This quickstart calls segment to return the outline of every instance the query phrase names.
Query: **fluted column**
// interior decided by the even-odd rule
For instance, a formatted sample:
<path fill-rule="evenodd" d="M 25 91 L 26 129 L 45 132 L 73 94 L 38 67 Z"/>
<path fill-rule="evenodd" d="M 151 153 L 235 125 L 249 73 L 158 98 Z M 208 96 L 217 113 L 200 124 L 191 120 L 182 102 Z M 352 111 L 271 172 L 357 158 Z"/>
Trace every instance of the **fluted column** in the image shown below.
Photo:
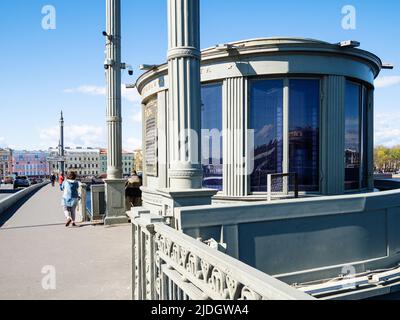
<path fill-rule="evenodd" d="M 200 162 L 201 156 L 200 149 L 201 143 L 200 139 L 201 117 L 200 74 L 200 29 L 199 0 L 169 0 L 169 47 L 168 54 L 169 76 L 169 100 L 171 137 L 170 142 L 170 166 L 169 173 L 171 189 L 200 189 L 202 185 L 202 168 Z"/>
<path fill-rule="evenodd" d="M 322 111 L 321 144 L 321 166 L 320 171 L 321 193 L 325 195 L 335 195 L 344 193 L 344 177 L 345 171 L 344 164 L 345 136 L 344 138 L 345 108 L 345 77 L 331 75 L 324 78 L 324 92 L 322 102 Z"/>
<path fill-rule="evenodd" d="M 108 150 L 107 163 L 108 161 L 107 175 L 108 179 L 122 179 L 122 132 L 121 128 L 122 124 L 121 113 L 121 9 L 120 0 L 106 0 L 107 10 L 107 26 L 106 30 L 107 34 L 106 47 L 108 66 L 106 71 L 107 83 L 107 95 L 108 99 L 107 108 L 108 146 Z"/>
<path fill-rule="evenodd" d="M 247 179 L 247 171 L 248 161 L 246 161 L 247 152 L 246 148 L 247 132 L 247 104 L 246 100 L 247 84 L 246 79 L 242 77 L 227 78 L 223 88 L 223 130 L 225 130 L 223 149 L 224 168 L 223 172 L 224 190 L 224 195 L 232 197 L 242 197 L 247 196 L 248 192 Z"/>

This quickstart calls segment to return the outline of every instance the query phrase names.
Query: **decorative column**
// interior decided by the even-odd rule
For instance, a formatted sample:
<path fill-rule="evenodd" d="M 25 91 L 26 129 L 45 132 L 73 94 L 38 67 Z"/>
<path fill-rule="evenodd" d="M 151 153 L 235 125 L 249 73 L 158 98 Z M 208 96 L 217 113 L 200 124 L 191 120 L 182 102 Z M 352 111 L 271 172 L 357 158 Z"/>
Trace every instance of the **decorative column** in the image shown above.
<path fill-rule="evenodd" d="M 107 55 L 106 60 L 107 95 L 108 99 L 107 110 L 108 146 L 107 164 L 108 164 L 106 184 L 105 186 L 106 202 L 106 213 L 105 224 L 108 225 L 129 222 L 125 210 L 125 200 L 124 181 L 122 178 L 122 129 L 121 106 L 121 71 L 122 67 L 121 60 L 121 5 L 120 0 L 106 0 L 106 34 L 106 51 Z"/>
<path fill-rule="evenodd" d="M 164 214 L 172 216 L 174 207 L 193 205 L 211 204 L 211 197 L 216 194 L 215 190 L 202 189 L 201 140 L 201 100 L 200 67 L 201 56 L 200 47 L 200 9 L 199 0 L 168 0 L 169 17 L 168 21 L 169 39 L 168 61 L 169 73 L 169 168 L 168 172 L 169 185 L 167 189 L 159 190 L 164 196 Z"/>
<path fill-rule="evenodd" d="M 202 168 L 200 163 L 201 155 L 200 151 L 201 109 L 200 84 L 200 29 L 199 0 L 169 0 L 169 47 L 168 54 L 169 76 L 169 88 L 170 128 L 172 137 L 170 147 L 170 168 L 169 173 L 171 189 L 200 189 L 202 184 Z"/>
<path fill-rule="evenodd" d="M 345 77 L 332 75 L 324 77 L 324 83 L 322 101 L 322 108 L 321 147 L 321 166 L 320 171 L 321 193 L 324 195 L 339 195 L 344 193 L 344 175 L 345 171 L 344 162 L 345 138 L 344 136 L 345 110 Z"/>
<path fill-rule="evenodd" d="M 250 162 L 246 159 L 248 155 L 247 146 L 247 141 L 252 141 L 248 139 L 247 110 L 247 80 L 243 77 L 233 77 L 225 80 L 223 90 L 223 128 L 225 131 L 223 147 L 223 156 L 224 162 L 223 179 L 224 183 L 223 190 L 225 196 L 234 197 L 243 197 L 248 195 L 248 178 L 247 171 L 249 171 Z"/>

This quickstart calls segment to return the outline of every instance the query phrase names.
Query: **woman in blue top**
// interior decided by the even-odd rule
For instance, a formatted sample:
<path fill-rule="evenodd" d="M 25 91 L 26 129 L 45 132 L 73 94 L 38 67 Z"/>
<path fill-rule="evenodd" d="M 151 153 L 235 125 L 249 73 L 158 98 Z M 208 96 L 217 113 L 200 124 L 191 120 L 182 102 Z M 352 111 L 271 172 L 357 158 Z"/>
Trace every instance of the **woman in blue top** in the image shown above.
<path fill-rule="evenodd" d="M 78 192 L 79 184 L 76 180 L 76 172 L 69 172 L 66 180 L 62 182 L 61 189 L 63 194 L 61 203 L 64 209 L 64 213 L 67 220 L 66 227 L 68 227 L 72 222 L 72 226 L 76 226 L 75 221 L 75 216 L 76 208 L 78 204 L 80 198 Z"/>

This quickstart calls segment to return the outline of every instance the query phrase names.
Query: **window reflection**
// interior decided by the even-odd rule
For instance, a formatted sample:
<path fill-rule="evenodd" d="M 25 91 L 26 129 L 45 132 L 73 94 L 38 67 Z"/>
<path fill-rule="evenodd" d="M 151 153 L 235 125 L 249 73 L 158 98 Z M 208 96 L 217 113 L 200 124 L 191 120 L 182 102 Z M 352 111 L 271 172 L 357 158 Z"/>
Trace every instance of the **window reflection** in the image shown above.
<path fill-rule="evenodd" d="M 319 80 L 311 80 L 298 79 L 289 81 L 289 172 L 298 174 L 299 191 L 319 191 L 319 121 L 320 89 Z"/>
<path fill-rule="evenodd" d="M 256 80 L 250 82 L 250 129 L 254 130 L 255 143 L 254 144 L 254 170 L 251 176 L 251 192 L 267 191 L 267 174 L 282 173 L 283 151 L 283 80 Z"/>
<path fill-rule="evenodd" d="M 361 140 L 360 119 L 361 97 L 361 86 L 353 82 L 347 81 L 346 84 L 345 123 L 345 190 L 354 190 L 360 188 L 360 172 Z"/>
<path fill-rule="evenodd" d="M 368 94 L 368 89 L 365 87 L 363 87 L 363 91 L 362 114 L 362 151 L 361 155 L 362 159 L 362 176 L 361 187 L 364 188 L 368 188 L 368 163 L 369 159 L 368 154 L 368 105 L 369 101 Z"/>
<path fill-rule="evenodd" d="M 203 187 L 222 191 L 223 187 L 223 170 L 222 147 L 222 83 L 218 83 L 214 84 L 203 85 L 201 91 L 202 106 L 201 111 L 202 144 L 203 181 Z"/>

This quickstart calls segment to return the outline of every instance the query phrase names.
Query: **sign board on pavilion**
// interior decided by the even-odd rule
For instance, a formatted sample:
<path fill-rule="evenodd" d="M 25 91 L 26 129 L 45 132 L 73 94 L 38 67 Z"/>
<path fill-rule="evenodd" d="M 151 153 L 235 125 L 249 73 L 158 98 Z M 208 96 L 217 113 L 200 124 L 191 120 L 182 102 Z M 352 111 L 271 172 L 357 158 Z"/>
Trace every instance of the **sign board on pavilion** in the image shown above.
<path fill-rule="evenodd" d="M 144 108 L 144 112 L 145 136 L 145 162 L 146 174 L 150 176 L 158 176 L 158 162 L 157 139 L 157 115 L 158 111 L 157 104 L 157 100 L 155 99 L 149 102 Z"/>

